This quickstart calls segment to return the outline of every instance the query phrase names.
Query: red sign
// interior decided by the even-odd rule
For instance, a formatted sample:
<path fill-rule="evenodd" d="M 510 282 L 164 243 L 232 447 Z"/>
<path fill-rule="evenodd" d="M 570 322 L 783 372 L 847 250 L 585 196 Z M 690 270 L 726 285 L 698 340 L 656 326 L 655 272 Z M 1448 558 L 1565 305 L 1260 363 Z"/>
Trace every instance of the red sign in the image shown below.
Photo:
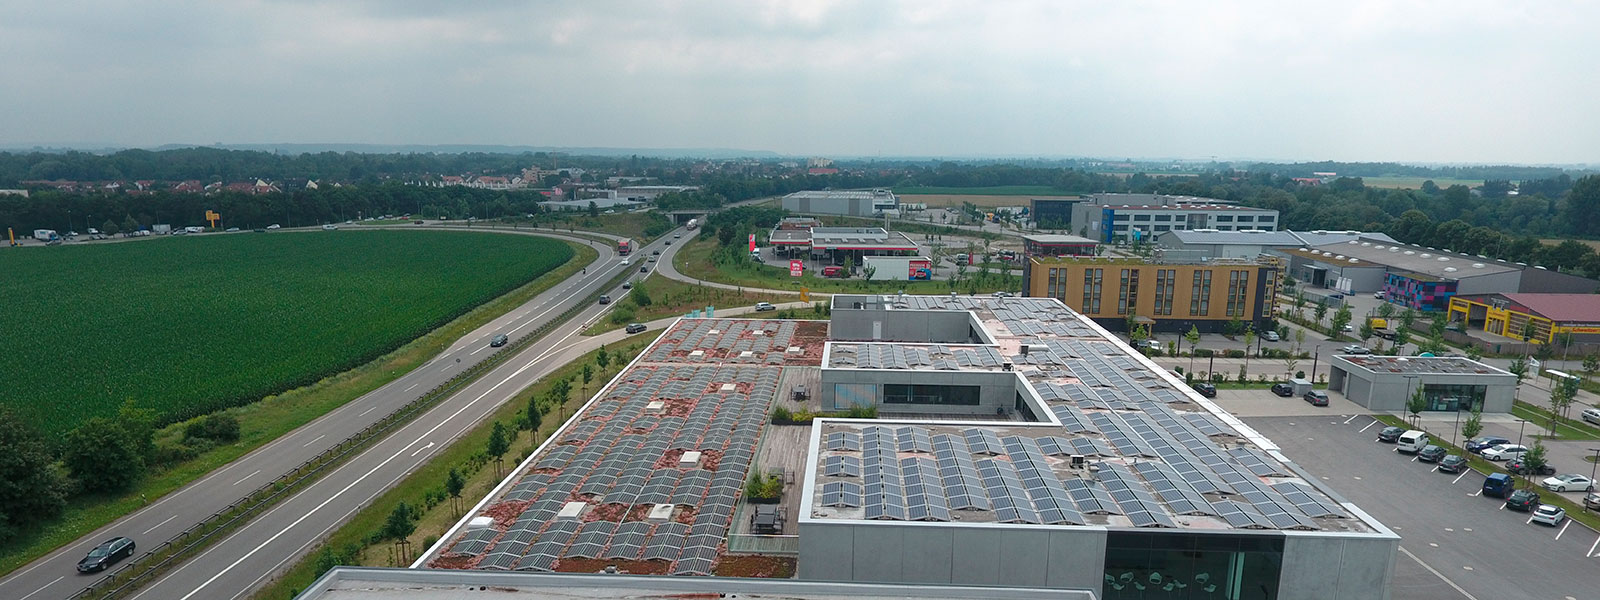
<path fill-rule="evenodd" d="M 932 265 L 930 260 L 913 260 L 908 262 L 909 270 L 908 276 L 912 279 L 916 279 L 926 270 L 931 270 Z"/>
<path fill-rule="evenodd" d="M 795 259 L 791 260 L 789 265 L 790 271 L 790 275 L 793 277 L 800 277 L 803 272 L 803 260 Z"/>
<path fill-rule="evenodd" d="M 750 252 L 756 252 L 756 237 L 753 233 L 749 235 L 749 240 Z"/>

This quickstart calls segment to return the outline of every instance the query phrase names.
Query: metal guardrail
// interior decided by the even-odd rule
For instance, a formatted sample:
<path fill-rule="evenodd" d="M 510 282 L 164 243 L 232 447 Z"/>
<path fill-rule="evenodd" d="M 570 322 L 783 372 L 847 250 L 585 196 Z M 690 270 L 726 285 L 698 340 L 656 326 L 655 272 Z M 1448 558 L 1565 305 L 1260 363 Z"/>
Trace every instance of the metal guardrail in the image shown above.
<path fill-rule="evenodd" d="M 246 524 L 255 516 L 313 483 L 336 467 L 463 388 L 592 305 L 599 296 L 624 281 L 633 273 L 629 270 L 624 270 L 582 301 L 535 329 L 517 338 L 446 381 L 305 462 L 248 493 L 225 508 L 216 512 L 71 595 L 67 600 L 94 599 L 111 599 L 123 597 Z"/>

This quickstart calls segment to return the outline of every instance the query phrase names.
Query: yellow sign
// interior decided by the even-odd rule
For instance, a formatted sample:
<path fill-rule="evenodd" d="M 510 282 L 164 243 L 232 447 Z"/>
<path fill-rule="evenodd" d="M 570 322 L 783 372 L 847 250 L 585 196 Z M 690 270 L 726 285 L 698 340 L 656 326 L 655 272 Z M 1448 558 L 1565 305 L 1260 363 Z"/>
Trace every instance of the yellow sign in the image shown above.
<path fill-rule="evenodd" d="M 809 302 L 809 292 L 808 288 L 801 287 L 800 292 L 800 300 L 804 302 Z"/>
<path fill-rule="evenodd" d="M 221 218 L 219 214 L 211 210 L 207 210 L 205 214 L 205 218 L 210 224 L 212 228 L 216 228 L 216 222 L 220 220 Z"/>

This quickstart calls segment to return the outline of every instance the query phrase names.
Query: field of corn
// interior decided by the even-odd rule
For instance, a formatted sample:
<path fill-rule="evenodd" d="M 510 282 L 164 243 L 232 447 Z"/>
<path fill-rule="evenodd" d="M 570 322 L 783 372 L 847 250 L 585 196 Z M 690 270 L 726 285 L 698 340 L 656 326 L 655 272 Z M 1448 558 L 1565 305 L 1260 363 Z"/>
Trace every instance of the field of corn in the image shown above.
<path fill-rule="evenodd" d="M 566 244 L 530 237 L 467 232 L 343 231 L 199 236 L 121 243 L 0 250 L 0 399 L 49 436 L 64 433 L 92 416 L 112 416 L 126 399 L 156 412 L 165 424 L 304 385 L 370 361 L 567 261 L 573 252 Z"/>

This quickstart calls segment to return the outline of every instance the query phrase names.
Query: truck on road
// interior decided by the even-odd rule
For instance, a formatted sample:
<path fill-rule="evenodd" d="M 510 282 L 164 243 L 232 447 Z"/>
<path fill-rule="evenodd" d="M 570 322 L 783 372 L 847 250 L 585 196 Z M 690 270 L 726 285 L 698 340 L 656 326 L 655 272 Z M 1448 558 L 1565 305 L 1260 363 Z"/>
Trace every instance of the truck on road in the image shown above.
<path fill-rule="evenodd" d="M 690 219 L 686 225 L 686 229 L 692 231 L 696 229 L 698 225 L 698 219 Z"/>
<path fill-rule="evenodd" d="M 622 239 L 617 242 L 617 251 L 620 256 L 627 256 L 633 251 L 632 241 L 628 239 Z"/>
<path fill-rule="evenodd" d="M 58 238 L 59 236 L 55 230 L 45 229 L 36 229 L 33 234 L 34 239 L 39 241 L 48 242 Z"/>

